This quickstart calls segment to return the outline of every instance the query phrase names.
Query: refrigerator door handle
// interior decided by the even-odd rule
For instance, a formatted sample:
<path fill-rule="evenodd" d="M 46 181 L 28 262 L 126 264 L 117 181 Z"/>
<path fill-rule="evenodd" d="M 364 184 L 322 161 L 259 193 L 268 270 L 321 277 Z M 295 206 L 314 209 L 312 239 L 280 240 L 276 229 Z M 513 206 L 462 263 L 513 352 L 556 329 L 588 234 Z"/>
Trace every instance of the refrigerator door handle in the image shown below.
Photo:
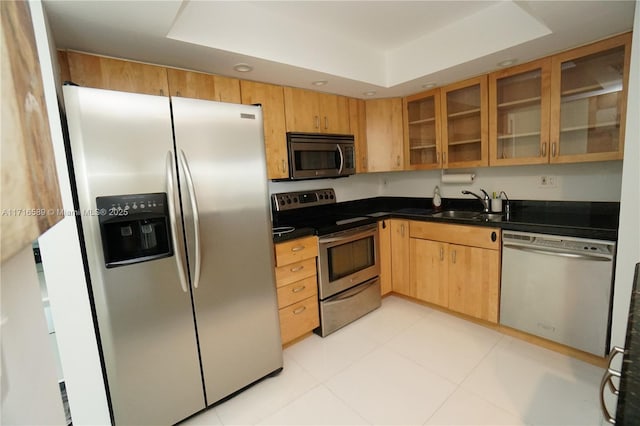
<path fill-rule="evenodd" d="M 174 250 L 180 283 L 182 290 L 186 293 L 188 292 L 187 283 L 187 278 L 183 261 L 184 256 L 180 249 L 180 247 L 177 235 L 178 231 L 176 224 L 175 193 L 175 189 L 174 185 L 175 179 L 175 166 L 172 151 L 168 151 L 166 158 L 166 183 L 168 207 L 171 230 L 171 238 Z"/>
<path fill-rule="evenodd" d="M 184 151 L 180 149 L 179 157 L 182 169 L 183 169 L 193 215 L 195 255 L 195 269 L 193 277 L 193 284 L 194 288 L 198 288 L 200 278 L 201 264 L 200 228 L 199 223 L 199 213 L 194 184 L 193 183 L 192 177 Z"/>

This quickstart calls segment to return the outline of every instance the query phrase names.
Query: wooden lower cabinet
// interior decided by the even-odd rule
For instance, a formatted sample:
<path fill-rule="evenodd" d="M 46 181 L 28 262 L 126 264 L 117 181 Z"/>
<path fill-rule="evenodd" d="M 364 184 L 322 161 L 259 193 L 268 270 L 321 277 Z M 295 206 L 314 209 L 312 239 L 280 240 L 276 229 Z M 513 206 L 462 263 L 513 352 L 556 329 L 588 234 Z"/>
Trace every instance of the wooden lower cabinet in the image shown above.
<path fill-rule="evenodd" d="M 440 306 L 479 319 L 494 323 L 498 323 L 500 272 L 500 239 L 499 230 L 495 228 L 474 227 L 422 222 L 411 222 L 411 231 L 409 261 L 410 288 L 413 294 L 406 294 L 420 300 Z M 476 246 L 464 245 L 468 243 Z"/>
<path fill-rule="evenodd" d="M 415 292 L 412 288 L 409 276 L 409 254 L 410 250 L 409 241 L 409 220 L 390 219 L 389 221 L 391 229 L 391 276 L 392 290 L 396 293 L 408 296 L 415 297 Z"/>
<path fill-rule="evenodd" d="M 449 307 L 449 283 L 448 278 L 449 264 L 448 260 L 449 244 L 433 241 L 411 238 L 410 241 L 410 275 L 411 287 L 415 289 L 415 298 L 444 307 Z"/>
<path fill-rule="evenodd" d="M 497 323 L 498 319 L 500 266 L 500 256 L 499 251 L 451 244 L 449 248 L 449 300 L 448 309 L 487 321 Z"/>
<path fill-rule="evenodd" d="M 317 292 L 317 274 L 316 259 L 318 252 L 318 244 L 317 237 L 313 236 L 288 241 L 275 245 L 276 282 L 282 345 L 286 344 L 308 333 L 319 326 L 319 312 Z"/>
<path fill-rule="evenodd" d="M 380 277 L 381 295 L 386 295 L 392 291 L 391 262 L 391 231 L 390 220 L 383 220 L 378 222 L 379 240 L 379 247 Z"/>

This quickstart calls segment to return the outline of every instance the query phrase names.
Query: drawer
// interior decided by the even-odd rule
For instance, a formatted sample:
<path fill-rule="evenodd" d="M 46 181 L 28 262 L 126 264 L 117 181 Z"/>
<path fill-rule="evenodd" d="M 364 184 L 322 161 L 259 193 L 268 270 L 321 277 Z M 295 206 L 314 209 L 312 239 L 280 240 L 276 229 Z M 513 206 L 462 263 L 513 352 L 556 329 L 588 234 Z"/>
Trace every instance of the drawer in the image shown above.
<path fill-rule="evenodd" d="M 315 295 L 300 302 L 279 310 L 282 343 L 285 344 L 311 331 L 319 326 L 318 302 Z"/>
<path fill-rule="evenodd" d="M 277 294 L 279 309 L 313 296 L 317 296 L 317 279 L 316 275 L 312 276 L 285 286 L 279 287 L 277 290 Z"/>
<path fill-rule="evenodd" d="M 315 257 L 318 255 L 318 238 L 315 236 L 310 236 L 276 244 L 275 248 L 276 266 L 281 266 L 307 259 Z"/>
<path fill-rule="evenodd" d="M 281 287 L 312 276 L 316 276 L 316 258 L 315 257 L 275 268 L 276 282 L 276 286 Z"/>
<path fill-rule="evenodd" d="M 410 237 L 451 243 L 468 246 L 499 250 L 501 238 L 500 229 L 481 226 L 473 226 L 455 225 L 431 222 L 410 221 Z"/>

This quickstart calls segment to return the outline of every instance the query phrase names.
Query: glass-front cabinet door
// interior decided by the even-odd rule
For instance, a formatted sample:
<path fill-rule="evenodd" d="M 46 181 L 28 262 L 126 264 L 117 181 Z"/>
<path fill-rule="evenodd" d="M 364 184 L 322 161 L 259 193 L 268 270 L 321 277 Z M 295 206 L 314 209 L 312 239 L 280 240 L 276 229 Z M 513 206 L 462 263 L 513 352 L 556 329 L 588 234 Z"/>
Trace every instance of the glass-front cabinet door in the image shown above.
<path fill-rule="evenodd" d="M 548 58 L 495 72 L 489 75 L 489 161 L 491 165 L 537 164 L 548 162 L 549 142 L 549 115 L 550 101 L 551 59 Z"/>
<path fill-rule="evenodd" d="M 626 103 L 631 35 L 629 33 L 597 43 L 553 56 L 552 60 L 551 105 L 551 143 L 550 162 L 572 162 L 622 159 L 623 153 Z"/>
<path fill-rule="evenodd" d="M 467 80 L 445 87 L 441 89 L 442 111 L 442 125 L 443 167 L 448 168 L 484 166 L 488 166 L 488 130 L 487 107 L 487 75 Z"/>
<path fill-rule="evenodd" d="M 437 89 L 417 94 L 404 98 L 405 126 L 405 161 L 408 169 L 427 169 L 440 168 L 442 163 L 442 154 L 440 128 L 440 91 Z"/>

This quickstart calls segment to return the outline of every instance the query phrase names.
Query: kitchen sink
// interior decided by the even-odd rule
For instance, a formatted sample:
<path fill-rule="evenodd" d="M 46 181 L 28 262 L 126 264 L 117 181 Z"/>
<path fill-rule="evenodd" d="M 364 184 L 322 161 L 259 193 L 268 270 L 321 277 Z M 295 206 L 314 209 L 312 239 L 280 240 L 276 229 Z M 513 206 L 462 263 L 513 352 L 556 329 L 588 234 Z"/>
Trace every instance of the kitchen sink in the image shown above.
<path fill-rule="evenodd" d="M 450 210 L 441 212 L 432 214 L 432 217 L 437 218 L 461 219 L 472 220 L 483 213 L 479 212 L 468 211 Z"/>
<path fill-rule="evenodd" d="M 431 217 L 436 218 L 441 218 L 454 219 L 476 221 L 499 221 L 503 218 L 501 213 L 486 213 L 473 211 L 455 210 L 448 210 L 441 212 L 432 214 Z"/>

